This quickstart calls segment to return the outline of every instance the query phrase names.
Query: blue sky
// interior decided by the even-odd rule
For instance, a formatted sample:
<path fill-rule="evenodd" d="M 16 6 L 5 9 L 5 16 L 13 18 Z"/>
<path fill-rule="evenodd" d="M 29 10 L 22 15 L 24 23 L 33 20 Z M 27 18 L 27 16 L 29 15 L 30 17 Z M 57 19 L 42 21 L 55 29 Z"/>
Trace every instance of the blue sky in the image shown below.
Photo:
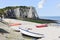
<path fill-rule="evenodd" d="M 7 6 L 31 6 L 35 7 L 37 12 L 39 16 L 60 16 L 60 0 L 0 0 L 0 8 L 3 8 Z"/>

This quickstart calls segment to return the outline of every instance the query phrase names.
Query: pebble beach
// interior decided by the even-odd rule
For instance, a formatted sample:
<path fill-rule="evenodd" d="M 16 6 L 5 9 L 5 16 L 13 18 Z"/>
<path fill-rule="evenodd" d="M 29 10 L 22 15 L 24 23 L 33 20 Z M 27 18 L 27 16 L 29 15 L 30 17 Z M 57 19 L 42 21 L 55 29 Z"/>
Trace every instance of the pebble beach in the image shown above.
<path fill-rule="evenodd" d="M 14 31 L 14 30 L 9 27 L 11 26 L 5 25 L 5 24 L 0 22 L 0 29 L 4 30 L 5 31 L 9 33 L 7 33 L 3 32 L 5 33 L 0 32 L 0 40 L 31 40 L 32 38 L 24 36 L 22 36 L 20 32 Z"/>
<path fill-rule="evenodd" d="M 45 28 L 38 29 L 39 31 L 36 30 L 33 30 L 33 31 L 36 31 L 40 33 L 44 33 L 44 38 L 41 39 L 36 39 L 31 37 L 23 36 L 21 33 L 22 33 L 12 29 L 11 26 L 9 26 L 9 24 L 16 23 L 16 20 L 15 19 L 11 21 L 11 20 L 8 21 L 8 20 L 7 21 L 6 20 L 2 22 L 0 22 L 0 29 L 2 29 L 0 30 L 1 32 L 0 32 L 0 40 L 60 40 L 60 31 L 59 30 L 60 30 L 60 24 L 58 25 L 54 23 L 49 24 L 48 27 Z M 24 22 L 26 22 L 26 23 L 23 23 L 23 25 L 26 25 L 26 23 L 28 24 L 29 23 L 33 25 L 33 24 L 38 24 L 39 23 L 27 22 L 27 21 L 24 21 Z M 21 24 L 23 21 L 19 20 L 17 22 L 19 23 L 19 21 L 20 21 Z M 1 30 L 4 30 L 5 32 L 2 32 Z M 14 20 L 15 20 L 15 21 Z M 14 22 L 13 21 L 14 21 Z"/>

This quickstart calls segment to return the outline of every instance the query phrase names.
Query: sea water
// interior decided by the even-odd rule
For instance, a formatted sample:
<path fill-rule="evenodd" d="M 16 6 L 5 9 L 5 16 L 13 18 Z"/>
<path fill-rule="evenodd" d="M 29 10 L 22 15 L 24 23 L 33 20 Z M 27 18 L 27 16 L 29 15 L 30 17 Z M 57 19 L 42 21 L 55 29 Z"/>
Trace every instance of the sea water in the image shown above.
<path fill-rule="evenodd" d="M 39 18 L 47 19 L 56 20 L 60 20 L 60 16 L 42 16 Z"/>
<path fill-rule="evenodd" d="M 60 16 L 42 16 L 39 18 L 45 19 L 56 20 L 57 20 L 58 23 L 60 23 Z"/>

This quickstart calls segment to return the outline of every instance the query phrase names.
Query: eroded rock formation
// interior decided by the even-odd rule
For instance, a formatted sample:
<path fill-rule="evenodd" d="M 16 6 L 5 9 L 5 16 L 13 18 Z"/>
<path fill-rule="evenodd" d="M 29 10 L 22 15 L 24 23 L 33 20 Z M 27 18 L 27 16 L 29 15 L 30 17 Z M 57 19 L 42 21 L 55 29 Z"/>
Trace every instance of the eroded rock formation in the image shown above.
<path fill-rule="evenodd" d="M 7 15 L 4 16 L 11 18 L 28 18 L 37 19 L 38 17 L 37 13 L 34 7 L 32 7 L 20 6 L 21 7 L 13 8 L 14 9 L 10 8 L 5 10 L 5 14 Z"/>

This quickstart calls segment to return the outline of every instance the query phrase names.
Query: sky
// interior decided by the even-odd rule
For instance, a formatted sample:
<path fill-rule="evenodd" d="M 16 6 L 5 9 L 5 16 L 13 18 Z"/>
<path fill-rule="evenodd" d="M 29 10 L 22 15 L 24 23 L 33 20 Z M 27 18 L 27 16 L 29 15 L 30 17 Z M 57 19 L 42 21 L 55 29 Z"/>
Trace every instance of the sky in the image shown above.
<path fill-rule="evenodd" d="M 9 6 L 31 6 L 35 7 L 36 10 L 39 17 L 42 16 L 60 16 L 60 0 L 0 0 L 0 8 L 3 8 Z"/>

